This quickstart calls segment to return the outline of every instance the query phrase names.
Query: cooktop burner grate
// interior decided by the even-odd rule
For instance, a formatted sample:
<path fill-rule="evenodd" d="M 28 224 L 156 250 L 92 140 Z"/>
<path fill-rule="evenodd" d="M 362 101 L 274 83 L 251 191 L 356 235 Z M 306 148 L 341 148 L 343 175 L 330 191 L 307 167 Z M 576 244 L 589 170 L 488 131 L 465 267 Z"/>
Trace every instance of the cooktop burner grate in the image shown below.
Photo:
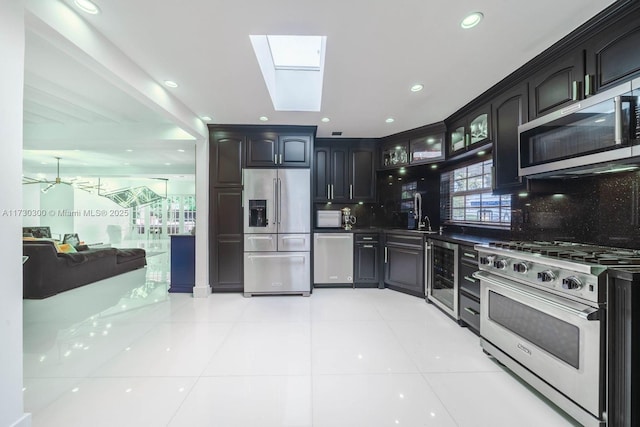
<path fill-rule="evenodd" d="M 609 266 L 640 265 L 640 251 L 636 250 L 601 246 L 571 242 L 557 241 L 497 241 L 489 243 L 489 246 L 499 248 L 532 253 L 554 258 L 559 258 L 579 262 L 592 263 Z"/>

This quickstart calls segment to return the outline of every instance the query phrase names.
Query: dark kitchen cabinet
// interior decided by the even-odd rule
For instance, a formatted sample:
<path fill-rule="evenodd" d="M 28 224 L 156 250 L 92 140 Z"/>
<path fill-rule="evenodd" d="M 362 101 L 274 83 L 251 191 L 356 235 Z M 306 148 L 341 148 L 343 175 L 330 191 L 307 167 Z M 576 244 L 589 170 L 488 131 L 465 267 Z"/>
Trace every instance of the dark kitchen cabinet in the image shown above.
<path fill-rule="evenodd" d="M 246 167 L 276 167 L 278 151 L 278 135 L 271 132 L 267 132 L 254 135 L 250 135 L 247 137 L 246 148 Z"/>
<path fill-rule="evenodd" d="M 467 326 L 477 334 L 480 334 L 480 284 L 479 280 L 473 277 L 473 273 L 478 271 L 478 254 L 473 247 L 465 246 L 460 245 L 459 248 L 458 280 L 459 302 L 459 315 L 460 319 L 459 324 Z"/>
<path fill-rule="evenodd" d="M 278 134 L 273 132 L 266 132 L 248 136 L 246 144 L 246 166 L 259 168 L 272 167 L 295 167 L 306 168 L 310 167 L 311 144 L 312 140 L 311 135 Z"/>
<path fill-rule="evenodd" d="M 444 160 L 445 156 L 445 136 L 444 132 L 412 138 L 409 142 L 409 156 L 411 165 L 426 163 L 431 163 Z"/>
<path fill-rule="evenodd" d="M 519 141 L 518 126 L 528 121 L 528 97 L 527 84 L 523 83 L 505 92 L 493 100 L 492 106 L 493 150 L 493 194 L 504 194 L 519 190 L 525 187 L 525 180 L 518 176 L 518 147 Z"/>
<path fill-rule="evenodd" d="M 354 202 L 374 202 L 376 198 L 375 161 L 376 163 L 376 145 L 372 142 L 362 142 L 352 146 L 349 151 L 349 192 L 350 200 Z"/>
<path fill-rule="evenodd" d="M 453 122 L 449 126 L 449 156 L 452 157 L 472 150 L 491 142 L 491 106 L 488 104 L 480 108 Z"/>
<path fill-rule="evenodd" d="M 533 119 L 561 108 L 583 98 L 584 60 L 584 50 L 577 48 L 557 58 L 549 65 L 534 74 L 529 81 L 529 119 Z"/>
<path fill-rule="evenodd" d="M 242 156 L 245 137 L 243 133 L 226 131 L 211 131 L 210 136 L 210 186 L 216 187 L 227 186 L 236 186 L 242 184 Z"/>
<path fill-rule="evenodd" d="M 354 287 L 379 287 L 380 281 L 380 277 L 379 273 L 380 267 L 380 255 L 378 234 L 369 233 L 365 234 L 356 233 L 354 237 Z"/>
<path fill-rule="evenodd" d="M 640 75 L 640 32 L 640 8 L 626 15 L 620 20 L 603 29 L 586 43 L 586 64 L 584 91 L 584 95 L 588 96 L 602 90 L 631 79 Z"/>
<path fill-rule="evenodd" d="M 216 188 L 211 191 L 210 212 L 214 213 L 210 222 L 211 243 L 210 248 L 210 280 L 213 292 L 233 291 L 238 292 L 243 291 L 243 228 L 242 187 Z"/>
<path fill-rule="evenodd" d="M 391 140 L 384 143 L 381 147 L 381 154 L 380 158 L 381 163 L 380 168 L 383 169 L 396 168 L 409 165 L 409 144 L 408 140 Z"/>
<path fill-rule="evenodd" d="M 361 143 L 347 140 L 319 140 L 314 149 L 314 201 L 319 202 L 348 203 L 364 201 L 375 201 L 375 144 L 365 142 Z"/>
<path fill-rule="evenodd" d="M 384 282 L 389 288 L 420 297 L 425 297 L 424 280 L 424 247 L 422 235 L 414 236 L 400 234 L 387 234 L 384 249 Z"/>

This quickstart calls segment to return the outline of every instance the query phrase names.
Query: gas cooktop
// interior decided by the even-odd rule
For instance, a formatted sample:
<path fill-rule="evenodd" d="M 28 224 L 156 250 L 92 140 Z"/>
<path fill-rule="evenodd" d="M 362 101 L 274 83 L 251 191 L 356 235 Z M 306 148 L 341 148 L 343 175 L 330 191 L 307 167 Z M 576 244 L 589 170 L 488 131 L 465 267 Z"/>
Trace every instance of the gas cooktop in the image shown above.
<path fill-rule="evenodd" d="M 640 265 L 640 250 L 626 249 L 562 241 L 496 241 L 488 244 L 489 247 L 531 253 L 553 258 L 557 258 L 580 263 L 588 263 L 597 264 L 605 266 L 617 266 Z"/>

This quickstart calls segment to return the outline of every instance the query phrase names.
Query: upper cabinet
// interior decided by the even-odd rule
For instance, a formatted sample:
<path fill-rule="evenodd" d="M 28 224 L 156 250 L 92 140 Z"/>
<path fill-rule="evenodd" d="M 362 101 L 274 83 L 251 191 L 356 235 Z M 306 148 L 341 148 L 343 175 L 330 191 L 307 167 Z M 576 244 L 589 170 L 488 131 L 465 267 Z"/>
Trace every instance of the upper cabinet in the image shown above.
<path fill-rule="evenodd" d="M 388 169 L 419 164 L 432 163 L 444 160 L 445 156 L 445 127 L 444 123 L 437 123 L 406 132 L 393 135 L 384 139 L 381 145 L 380 156 L 380 169 Z"/>
<path fill-rule="evenodd" d="M 491 141 L 491 110 L 490 103 L 449 124 L 449 156 L 454 156 L 474 149 Z"/>
<path fill-rule="evenodd" d="M 381 149 L 381 168 L 395 168 L 409 165 L 409 148 L 407 139 L 400 141 L 388 141 L 382 144 Z"/>
<path fill-rule="evenodd" d="M 530 120 L 558 109 L 583 98 L 584 84 L 584 54 L 582 49 L 577 49 L 564 55 L 543 68 L 529 79 L 529 102 Z"/>
<path fill-rule="evenodd" d="M 264 168 L 273 167 L 292 167 L 309 168 L 310 166 L 312 135 L 294 134 L 288 134 L 269 132 L 251 133 L 247 138 L 246 147 L 246 167 Z"/>
<path fill-rule="evenodd" d="M 366 141 L 342 139 L 326 140 L 319 140 L 314 149 L 314 201 L 319 202 L 348 203 L 375 201 L 375 160 L 376 146 L 375 141 Z"/>
<path fill-rule="evenodd" d="M 245 135 L 240 132 L 221 130 L 212 130 L 210 133 L 210 184 L 212 187 L 233 186 L 237 186 L 242 184 L 242 152 L 245 139 Z"/>
<path fill-rule="evenodd" d="M 445 136 L 444 132 L 440 132 L 414 138 L 409 141 L 409 158 L 410 164 L 429 163 L 444 160 L 445 155 L 444 151 L 445 143 Z"/>
<path fill-rule="evenodd" d="M 493 194 L 502 194 L 516 191 L 525 187 L 525 180 L 518 176 L 518 126 L 528 121 L 527 83 L 522 83 L 512 88 L 507 90 L 500 95 L 493 99 L 492 105 L 493 151 Z"/>
<path fill-rule="evenodd" d="M 585 84 L 584 94 L 588 96 L 597 92 L 611 87 L 640 75 L 640 17 L 640 11 L 633 12 L 621 22 L 616 22 L 594 36 L 586 44 L 586 57 Z"/>

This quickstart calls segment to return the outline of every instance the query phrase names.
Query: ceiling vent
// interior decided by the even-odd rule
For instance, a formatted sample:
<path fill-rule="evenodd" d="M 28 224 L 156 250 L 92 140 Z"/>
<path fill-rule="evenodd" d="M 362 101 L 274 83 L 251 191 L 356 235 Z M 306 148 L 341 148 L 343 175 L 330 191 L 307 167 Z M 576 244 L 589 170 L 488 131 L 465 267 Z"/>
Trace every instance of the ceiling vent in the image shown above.
<path fill-rule="evenodd" d="M 341 131 L 333 131 L 331 135 L 334 136 L 341 136 L 343 132 Z"/>

